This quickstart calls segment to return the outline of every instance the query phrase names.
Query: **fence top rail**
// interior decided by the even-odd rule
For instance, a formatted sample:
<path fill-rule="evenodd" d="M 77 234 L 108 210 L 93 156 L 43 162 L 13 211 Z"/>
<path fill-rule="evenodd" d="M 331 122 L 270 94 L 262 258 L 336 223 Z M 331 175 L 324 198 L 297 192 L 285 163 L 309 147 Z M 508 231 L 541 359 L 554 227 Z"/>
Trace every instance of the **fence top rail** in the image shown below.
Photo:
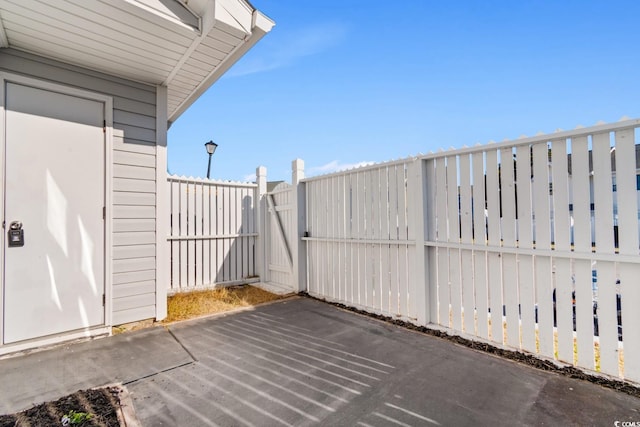
<path fill-rule="evenodd" d="M 453 149 L 446 151 L 442 151 L 419 156 L 423 160 L 428 160 L 437 158 L 468 154 L 474 153 L 479 151 L 496 150 L 503 148 L 514 147 L 558 140 L 565 140 L 569 138 L 573 138 L 582 137 L 595 134 L 612 132 L 640 127 L 640 119 L 625 119 L 615 123 L 606 123 L 588 127 L 580 127 L 572 130 L 543 134 L 495 143 L 491 142 L 487 144 L 480 144 L 470 147 L 466 147 L 459 149 Z"/>
<path fill-rule="evenodd" d="M 167 175 L 167 182 L 175 182 L 194 183 L 215 186 L 239 187 L 254 188 L 258 188 L 256 183 L 228 181 L 214 180 L 173 175 Z"/>
<path fill-rule="evenodd" d="M 420 158 L 416 156 L 410 156 L 410 157 L 378 163 L 376 163 L 364 166 L 360 166 L 336 172 L 306 178 L 300 181 L 303 182 L 307 182 L 318 181 L 324 179 L 346 175 L 364 172 L 376 169 L 380 169 L 392 166 L 404 165 L 412 163 Z"/>

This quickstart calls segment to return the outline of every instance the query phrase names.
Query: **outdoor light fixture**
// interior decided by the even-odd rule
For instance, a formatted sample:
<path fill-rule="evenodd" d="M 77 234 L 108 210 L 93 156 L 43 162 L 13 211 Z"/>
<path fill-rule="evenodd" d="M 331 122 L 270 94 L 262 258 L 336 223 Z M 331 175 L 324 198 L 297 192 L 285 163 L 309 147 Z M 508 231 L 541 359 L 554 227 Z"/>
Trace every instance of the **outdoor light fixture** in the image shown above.
<path fill-rule="evenodd" d="M 210 178 L 210 174 L 211 158 L 215 151 L 218 145 L 212 141 L 210 141 L 204 144 L 207 152 L 209 155 L 208 166 L 207 170 L 207 174 L 206 176 L 208 180 Z"/>

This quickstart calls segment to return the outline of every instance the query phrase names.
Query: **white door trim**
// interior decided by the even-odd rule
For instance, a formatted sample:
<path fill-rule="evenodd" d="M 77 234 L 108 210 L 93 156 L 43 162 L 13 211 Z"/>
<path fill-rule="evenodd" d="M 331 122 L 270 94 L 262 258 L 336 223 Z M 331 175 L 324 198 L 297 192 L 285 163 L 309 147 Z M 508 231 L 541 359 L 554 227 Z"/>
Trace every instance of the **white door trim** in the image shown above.
<path fill-rule="evenodd" d="M 6 98 L 5 89 L 7 83 L 15 83 L 39 89 L 96 101 L 104 103 L 105 135 L 104 159 L 105 163 L 104 200 L 105 211 L 104 234 L 104 284 L 105 300 L 104 325 L 81 333 L 75 331 L 40 340 L 36 339 L 23 343 L 3 345 L 4 317 L 4 272 L 5 250 L 4 245 L 0 245 L 0 355 L 42 345 L 48 345 L 71 339 L 110 333 L 110 327 L 112 323 L 112 200 L 113 165 L 112 157 L 113 147 L 113 98 L 106 95 L 20 75 L 12 73 L 0 72 L 0 180 L 0 214 L 4 217 L 5 207 L 4 181 L 6 177 L 5 166 L 6 138 L 6 113 L 5 106 Z M 0 228 L 0 232 L 7 232 Z"/>

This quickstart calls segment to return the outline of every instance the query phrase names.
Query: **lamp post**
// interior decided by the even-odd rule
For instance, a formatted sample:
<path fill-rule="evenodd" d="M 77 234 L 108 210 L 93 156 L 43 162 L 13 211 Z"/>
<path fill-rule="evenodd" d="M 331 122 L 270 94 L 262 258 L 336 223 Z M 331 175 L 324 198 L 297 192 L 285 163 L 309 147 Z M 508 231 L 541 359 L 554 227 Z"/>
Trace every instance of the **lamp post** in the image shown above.
<path fill-rule="evenodd" d="M 215 151 L 218 145 L 212 141 L 210 141 L 204 144 L 207 152 L 209 155 L 208 166 L 207 170 L 207 174 L 206 176 L 208 180 L 210 178 L 210 174 L 211 158 Z"/>

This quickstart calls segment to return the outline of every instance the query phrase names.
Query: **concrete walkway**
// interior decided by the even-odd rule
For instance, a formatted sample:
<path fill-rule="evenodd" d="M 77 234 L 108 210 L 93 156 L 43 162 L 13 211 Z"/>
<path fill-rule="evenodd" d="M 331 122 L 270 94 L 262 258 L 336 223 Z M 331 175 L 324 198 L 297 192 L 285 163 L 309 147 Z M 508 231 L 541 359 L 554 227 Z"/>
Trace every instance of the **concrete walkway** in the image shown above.
<path fill-rule="evenodd" d="M 455 345 L 447 341 L 409 331 L 305 298 L 294 298 L 243 312 L 173 325 L 169 329 L 155 328 L 63 347 L 0 361 L 0 412 L 9 413 L 86 388 L 122 381 L 130 391 L 139 420 L 145 426 L 235 426 L 239 425 L 280 426 L 323 425 L 327 426 L 592 425 L 613 426 L 616 421 L 640 421 L 640 399 L 586 382 L 544 372 Z"/>

